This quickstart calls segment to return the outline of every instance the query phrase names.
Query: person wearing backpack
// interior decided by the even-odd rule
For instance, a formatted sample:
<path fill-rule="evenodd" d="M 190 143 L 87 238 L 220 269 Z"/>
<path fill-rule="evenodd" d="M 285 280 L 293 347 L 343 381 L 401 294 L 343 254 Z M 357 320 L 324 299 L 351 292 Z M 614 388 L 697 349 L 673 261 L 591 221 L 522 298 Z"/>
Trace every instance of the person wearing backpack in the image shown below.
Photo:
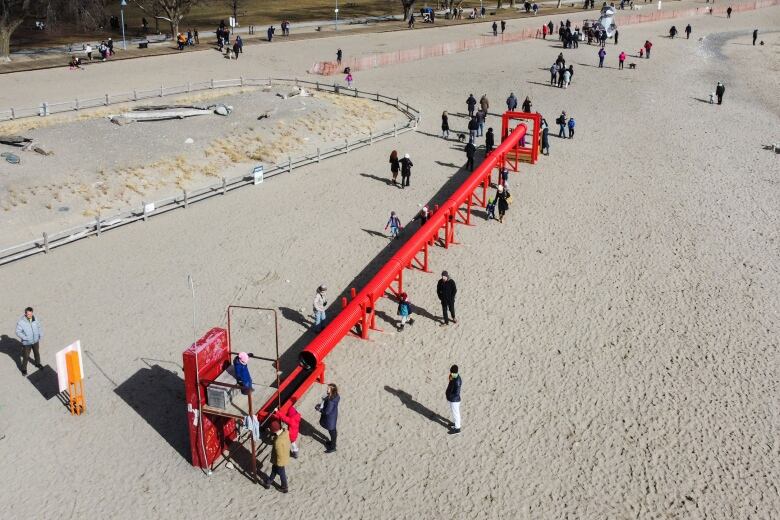
<path fill-rule="evenodd" d="M 565 111 L 563 111 L 560 116 L 556 120 L 556 122 L 559 126 L 559 131 L 558 138 L 566 138 L 566 126 L 567 120 Z"/>

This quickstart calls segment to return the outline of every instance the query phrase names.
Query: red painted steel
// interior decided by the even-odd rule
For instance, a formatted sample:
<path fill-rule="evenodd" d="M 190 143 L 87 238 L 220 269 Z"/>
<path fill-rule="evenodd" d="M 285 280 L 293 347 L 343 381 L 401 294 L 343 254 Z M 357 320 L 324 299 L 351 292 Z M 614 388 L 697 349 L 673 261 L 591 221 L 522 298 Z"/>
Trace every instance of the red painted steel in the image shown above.
<path fill-rule="evenodd" d="M 469 224 L 472 204 L 477 203 L 484 207 L 487 202 L 487 192 L 493 170 L 507 166 L 507 155 L 520 152 L 518 144 L 528 131 L 526 123 L 520 123 L 441 206 L 436 206 L 426 223 L 408 239 L 366 285 L 359 293 L 351 287 L 349 299 L 342 298 L 342 309 L 299 355 L 299 366 L 279 384 L 276 392 L 256 413 L 262 421 L 278 406 L 283 410 L 290 406 L 292 399 L 302 397 L 315 382 L 324 383 L 324 358 L 354 327 L 359 327 L 360 336 L 367 339 L 369 328 L 375 328 L 375 305 L 388 291 L 397 296 L 403 289 L 403 270 L 416 267 L 428 273 L 429 248 L 438 242 L 445 248 L 455 242 L 455 231 L 457 224 Z M 225 329 L 213 329 L 204 338 L 184 353 L 185 383 L 188 404 L 197 407 L 197 399 L 193 352 L 200 352 L 202 343 L 210 344 L 208 369 L 204 368 L 204 359 L 199 357 L 201 378 L 213 379 L 230 363 L 227 335 Z M 198 454 L 199 439 L 190 419 L 190 436 L 194 465 L 207 466 L 220 454 L 221 439 L 232 438 L 234 431 L 226 431 L 234 421 L 226 421 L 222 433 L 209 417 L 204 419 L 207 459 Z M 532 142 L 539 143 L 539 124 L 534 124 Z M 508 165 L 516 172 L 517 163 Z M 465 216 L 460 208 L 466 204 Z M 423 261 L 417 258 L 422 253 Z"/>

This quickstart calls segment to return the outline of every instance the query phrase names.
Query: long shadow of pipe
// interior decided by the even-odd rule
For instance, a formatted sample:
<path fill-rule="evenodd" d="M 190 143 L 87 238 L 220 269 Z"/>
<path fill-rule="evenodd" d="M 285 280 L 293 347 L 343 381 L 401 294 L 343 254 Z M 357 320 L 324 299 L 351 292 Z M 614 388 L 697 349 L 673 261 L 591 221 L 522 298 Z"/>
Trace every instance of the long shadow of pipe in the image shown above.
<path fill-rule="evenodd" d="M 336 296 L 327 310 L 328 320 L 333 319 L 341 310 L 340 302 L 342 297 L 349 297 L 349 290 L 353 287 L 359 292 L 360 288 L 373 277 L 392 255 L 396 253 L 405 242 L 407 237 L 418 230 L 418 226 L 411 222 L 407 222 L 401 239 L 389 241 L 387 245 L 379 251 L 355 277 L 348 283 L 343 292 Z M 281 373 L 280 380 L 284 380 L 297 366 L 299 353 L 314 339 L 316 333 L 311 327 L 284 351 L 280 354 L 279 365 Z M 428 207 L 433 208 L 435 204 L 443 203 L 468 177 L 472 173 L 465 167 L 460 167 L 440 188 L 428 201 Z M 426 311 L 415 308 L 415 312 L 434 321 L 439 321 L 436 317 Z M 275 381 L 270 384 L 275 387 Z"/>

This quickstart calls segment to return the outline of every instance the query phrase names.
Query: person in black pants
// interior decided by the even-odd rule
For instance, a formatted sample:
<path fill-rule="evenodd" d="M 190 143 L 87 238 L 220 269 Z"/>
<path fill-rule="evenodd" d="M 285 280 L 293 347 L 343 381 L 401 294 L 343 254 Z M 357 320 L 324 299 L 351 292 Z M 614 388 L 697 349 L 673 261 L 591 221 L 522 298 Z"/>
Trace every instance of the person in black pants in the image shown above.
<path fill-rule="evenodd" d="M 753 31 L 752 38 L 752 43 L 754 47 L 756 44 L 757 39 L 758 35 L 758 29 L 756 29 Z"/>
<path fill-rule="evenodd" d="M 485 136 L 485 156 L 491 153 L 494 147 L 495 142 L 494 139 L 494 134 L 492 126 L 488 130 Z"/>
<path fill-rule="evenodd" d="M 437 284 L 437 294 L 442 306 L 442 310 L 444 322 L 441 326 L 449 325 L 448 310 L 453 323 L 457 323 L 454 306 L 457 289 L 454 280 L 450 279 L 447 271 L 443 271 L 441 278 Z"/>
<path fill-rule="evenodd" d="M 717 104 L 721 106 L 722 102 L 723 96 L 725 92 L 725 86 L 721 83 L 723 82 L 718 82 L 716 88 Z"/>
<path fill-rule="evenodd" d="M 474 156 L 476 151 L 476 147 L 472 142 L 468 142 L 465 147 L 465 152 L 467 156 L 467 166 L 469 169 L 469 171 L 473 171 L 474 167 Z"/>
<path fill-rule="evenodd" d="M 411 166 L 412 168 L 413 164 L 410 158 L 409 154 L 405 154 L 403 158 L 399 161 L 401 166 L 401 187 L 402 189 L 407 186 L 410 186 Z"/>

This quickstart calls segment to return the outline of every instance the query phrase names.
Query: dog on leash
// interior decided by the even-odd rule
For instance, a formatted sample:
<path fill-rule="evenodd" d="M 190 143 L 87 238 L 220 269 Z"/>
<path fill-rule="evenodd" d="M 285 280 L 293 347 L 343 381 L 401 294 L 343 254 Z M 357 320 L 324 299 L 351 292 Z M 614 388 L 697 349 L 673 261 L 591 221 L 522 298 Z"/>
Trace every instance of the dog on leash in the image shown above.
<path fill-rule="evenodd" d="M 634 63 L 629 63 L 629 69 L 636 69 L 636 64 Z"/>
<path fill-rule="evenodd" d="M 715 100 L 715 94 L 714 92 L 709 94 L 709 104 L 714 104 Z"/>
<path fill-rule="evenodd" d="M 457 136 L 458 141 L 462 143 L 463 142 L 465 142 L 466 137 L 464 133 L 459 133 Z"/>

